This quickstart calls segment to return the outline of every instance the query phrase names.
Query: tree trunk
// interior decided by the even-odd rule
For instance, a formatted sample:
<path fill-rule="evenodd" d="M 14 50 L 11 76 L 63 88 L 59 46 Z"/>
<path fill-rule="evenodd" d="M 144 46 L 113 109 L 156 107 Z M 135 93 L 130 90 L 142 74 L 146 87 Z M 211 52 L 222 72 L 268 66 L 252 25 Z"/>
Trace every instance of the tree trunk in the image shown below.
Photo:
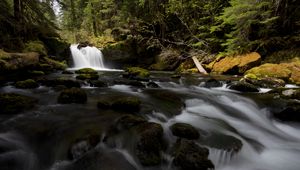
<path fill-rule="evenodd" d="M 96 17 L 95 9 L 94 8 L 93 3 L 91 3 L 91 10 L 92 20 L 93 30 L 94 36 L 98 36 L 97 28 Z"/>

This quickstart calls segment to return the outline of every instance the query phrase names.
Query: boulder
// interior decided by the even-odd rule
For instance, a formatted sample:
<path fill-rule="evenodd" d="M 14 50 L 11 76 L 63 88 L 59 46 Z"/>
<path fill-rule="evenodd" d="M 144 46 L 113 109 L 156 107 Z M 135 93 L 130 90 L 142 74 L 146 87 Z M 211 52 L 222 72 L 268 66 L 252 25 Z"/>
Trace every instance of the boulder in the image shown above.
<path fill-rule="evenodd" d="M 229 85 L 229 89 L 230 89 L 242 92 L 259 92 L 259 89 L 255 86 L 251 84 L 245 82 L 239 81 L 237 82 L 233 82 L 233 83 Z"/>
<path fill-rule="evenodd" d="M 99 76 L 98 74 L 80 74 L 76 76 L 76 79 L 83 80 L 96 80 L 100 77 Z"/>
<path fill-rule="evenodd" d="M 25 49 L 24 47 L 23 52 L 36 52 L 43 56 L 46 56 L 47 55 L 47 51 L 43 42 L 39 41 L 30 41 L 25 44 Z"/>
<path fill-rule="evenodd" d="M 148 70 L 138 67 L 129 67 L 128 69 L 127 67 L 125 71 L 128 73 L 129 77 L 135 77 L 146 78 L 150 76 L 150 74 Z"/>
<path fill-rule="evenodd" d="M 284 80 L 272 77 L 266 77 L 260 78 L 256 77 L 256 75 L 250 73 L 246 75 L 245 75 L 243 79 L 240 81 L 243 81 L 254 85 L 263 88 L 276 88 L 283 87 L 285 86 L 285 82 Z"/>
<path fill-rule="evenodd" d="M 25 96 L 19 94 L 11 93 L 4 93 L 0 94 L 0 113 L 3 114 L 14 114 L 30 109 L 34 107 L 35 103 L 37 103 L 37 100 L 31 97 Z"/>
<path fill-rule="evenodd" d="M 153 166 L 158 165 L 162 162 L 161 152 L 163 148 L 163 129 L 161 125 L 156 123 L 148 122 L 146 123 L 140 124 L 134 127 L 138 137 L 138 140 L 135 147 L 135 153 L 141 164 L 145 166 Z"/>
<path fill-rule="evenodd" d="M 244 55 L 234 56 L 230 56 L 222 58 L 217 58 L 218 61 L 214 61 L 212 66 L 212 72 L 220 74 L 242 74 L 247 70 L 253 67 L 258 66 L 261 62 L 261 57 L 258 53 L 254 52 Z"/>
<path fill-rule="evenodd" d="M 80 85 L 81 87 L 80 82 L 74 80 L 62 78 L 59 78 L 55 79 L 39 79 L 38 82 L 45 86 L 50 87 L 60 86 L 62 85 L 69 88 L 74 87 L 78 87 L 79 89 Z"/>
<path fill-rule="evenodd" d="M 75 74 L 71 71 L 65 70 L 61 73 L 64 74 Z"/>
<path fill-rule="evenodd" d="M 180 169 L 185 170 L 189 169 L 192 170 L 203 170 L 214 169 L 214 166 L 212 162 L 208 159 L 209 151 L 207 148 L 201 147 L 198 145 L 193 141 L 188 140 L 184 139 L 178 139 L 173 147 L 173 154 L 172 154 L 174 157 L 173 164 Z"/>
<path fill-rule="evenodd" d="M 34 80 L 30 79 L 26 79 L 28 80 L 20 81 L 16 82 L 15 86 L 16 88 L 25 89 L 30 89 L 39 87 L 38 83 Z"/>
<path fill-rule="evenodd" d="M 65 61 L 57 61 L 51 58 L 47 57 L 45 57 L 45 56 L 41 58 L 40 61 L 39 65 L 36 68 L 36 69 L 47 72 L 51 72 L 55 70 L 65 70 L 67 67 L 67 65 Z"/>
<path fill-rule="evenodd" d="M 191 125 L 184 123 L 176 123 L 174 124 L 173 124 L 170 128 L 172 132 L 173 135 L 178 137 L 192 140 L 194 139 L 198 139 L 200 136 L 198 131 Z"/>
<path fill-rule="evenodd" d="M 100 109 L 110 109 L 119 111 L 130 112 L 136 112 L 140 110 L 140 107 L 141 103 L 140 99 L 136 97 L 121 96 L 117 98 L 105 98 L 98 100 L 97 107 Z"/>
<path fill-rule="evenodd" d="M 281 111 L 274 113 L 273 112 L 273 116 L 277 119 L 282 121 L 293 122 L 300 122 L 300 103 L 297 101 L 293 101 L 295 102 L 289 102 Z"/>
<path fill-rule="evenodd" d="M 150 88 L 159 88 L 160 87 L 157 83 L 150 81 L 152 82 L 147 83 L 147 87 Z"/>
<path fill-rule="evenodd" d="M 204 87 L 208 88 L 221 87 L 222 87 L 223 84 L 219 81 L 213 78 L 212 78 L 208 80 L 204 83 Z"/>
<path fill-rule="evenodd" d="M 286 67 L 282 65 L 278 64 L 274 64 L 266 63 L 268 64 L 264 64 L 258 67 L 255 67 L 247 71 L 246 74 L 254 74 L 256 77 L 261 78 L 268 77 L 272 77 L 285 80 L 288 80 L 291 74 L 291 71 Z"/>
<path fill-rule="evenodd" d="M 85 91 L 79 88 L 74 88 L 74 87 L 72 88 L 63 90 L 60 94 L 58 98 L 58 103 L 65 104 L 74 103 L 78 103 L 83 104 L 81 103 L 86 103 L 87 99 L 87 95 Z"/>
<path fill-rule="evenodd" d="M 90 80 L 89 82 L 91 87 L 108 87 L 108 84 L 105 82 L 101 80 Z"/>
<path fill-rule="evenodd" d="M 140 124 L 145 123 L 148 121 L 144 118 L 136 115 L 124 115 L 117 119 L 115 125 L 114 123 L 114 128 L 118 131 L 124 130 L 125 129 L 129 129 Z"/>
<path fill-rule="evenodd" d="M 100 141 L 100 135 L 87 135 L 87 136 L 76 140 L 71 146 L 69 150 L 69 155 L 70 159 L 77 159 L 81 157 L 87 152 L 94 148 Z"/>
<path fill-rule="evenodd" d="M 208 134 L 204 137 L 201 140 L 201 144 L 203 144 L 212 148 L 216 148 L 217 149 L 226 151 L 232 154 L 234 154 L 238 152 L 242 149 L 243 144 L 241 140 L 237 139 L 237 138 L 232 136 L 219 133 L 213 133 L 215 132 Z"/>

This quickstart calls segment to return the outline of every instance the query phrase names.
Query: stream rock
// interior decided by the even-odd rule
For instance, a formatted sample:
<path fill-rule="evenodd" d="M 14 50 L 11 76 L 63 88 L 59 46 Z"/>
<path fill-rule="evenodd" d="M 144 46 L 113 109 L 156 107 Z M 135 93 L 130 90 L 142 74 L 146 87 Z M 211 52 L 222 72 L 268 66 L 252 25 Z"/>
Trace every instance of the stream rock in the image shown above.
<path fill-rule="evenodd" d="M 135 80 L 121 79 L 117 79 L 113 81 L 114 84 L 123 85 L 127 85 L 139 88 L 145 88 L 145 86 L 142 82 Z"/>
<path fill-rule="evenodd" d="M 193 141 L 188 140 L 184 139 L 178 139 L 173 147 L 173 155 L 174 157 L 173 164 L 180 169 L 185 170 L 189 169 L 190 170 L 204 170 L 213 169 L 214 167 L 213 163 L 208 159 L 209 151 L 207 148 L 201 147 L 198 145 Z"/>
<path fill-rule="evenodd" d="M 100 77 L 99 76 L 98 74 L 80 74 L 76 76 L 76 79 L 83 80 L 96 80 Z"/>
<path fill-rule="evenodd" d="M 77 81 L 69 79 L 62 78 L 58 78 L 56 79 L 39 79 L 38 82 L 45 86 L 50 87 L 60 86 L 62 85 L 68 88 L 77 87 L 79 88 L 81 86 L 79 81 Z"/>
<path fill-rule="evenodd" d="M 31 98 L 33 97 L 24 96 L 19 94 L 11 93 L 3 93 L 1 94 L 0 95 L 0 113 L 3 114 L 14 114 L 19 113 L 26 110 L 32 109 L 37 102 L 37 99 Z"/>
<path fill-rule="evenodd" d="M 84 155 L 87 152 L 94 148 L 100 141 L 100 135 L 87 135 L 87 136 L 81 139 L 77 139 L 72 145 L 69 150 L 69 157 L 72 159 L 77 159 Z"/>
<path fill-rule="evenodd" d="M 289 101 L 283 109 L 279 112 L 277 112 L 273 113 L 273 116 L 277 119 L 282 120 L 280 121 L 295 122 L 300 122 L 300 102 L 298 101 Z"/>
<path fill-rule="evenodd" d="M 229 85 L 229 89 L 230 89 L 242 92 L 259 92 L 258 88 L 255 86 L 251 84 L 245 82 L 239 81 L 237 82 L 233 82 L 233 83 Z"/>
<path fill-rule="evenodd" d="M 192 140 L 194 139 L 198 139 L 200 136 L 198 131 L 191 125 L 184 123 L 176 123 L 174 124 L 173 124 L 170 128 L 172 132 L 173 135 L 178 137 Z"/>
<path fill-rule="evenodd" d="M 244 78 L 240 81 L 243 81 L 262 88 L 276 88 L 283 87 L 285 86 L 285 82 L 284 80 L 272 77 L 259 78 L 257 77 L 253 74 L 248 74 L 244 76 Z"/>
<path fill-rule="evenodd" d="M 69 88 L 71 89 L 66 89 L 61 92 L 58 98 L 58 103 L 64 104 L 77 103 L 81 104 L 86 103 L 87 99 L 87 95 L 85 91 L 79 88 Z"/>
<path fill-rule="evenodd" d="M 108 85 L 105 81 L 99 80 L 90 80 L 89 82 L 91 87 L 108 87 Z"/>
<path fill-rule="evenodd" d="M 99 109 L 110 109 L 120 111 L 128 112 L 130 113 L 139 111 L 140 109 L 141 102 L 139 98 L 131 96 L 130 97 L 126 96 L 121 96 L 117 98 L 105 98 L 98 100 L 98 101 L 97 105 Z"/>
<path fill-rule="evenodd" d="M 160 88 L 160 87 L 157 83 L 150 81 L 152 82 L 147 83 L 147 87 L 150 88 Z"/>
<path fill-rule="evenodd" d="M 136 132 L 138 136 L 138 140 L 136 145 L 135 148 L 135 153 L 139 160 L 142 165 L 147 166 L 153 166 L 158 165 L 162 162 L 161 152 L 163 148 L 163 129 L 161 125 L 156 123 L 149 122 L 147 123 L 140 124 L 134 127 Z"/>
<path fill-rule="evenodd" d="M 16 82 L 15 86 L 16 88 L 25 89 L 31 89 L 39 87 L 38 83 L 34 80 L 30 79 L 26 79 L 28 80 L 20 81 Z"/>
<path fill-rule="evenodd" d="M 223 84 L 219 81 L 213 78 L 212 78 L 208 80 L 204 83 L 204 87 L 208 88 L 221 87 L 222 87 Z"/>
<path fill-rule="evenodd" d="M 91 68 L 81 68 L 83 69 L 76 70 L 75 73 L 78 74 L 97 74 L 99 73 L 95 70 Z"/>

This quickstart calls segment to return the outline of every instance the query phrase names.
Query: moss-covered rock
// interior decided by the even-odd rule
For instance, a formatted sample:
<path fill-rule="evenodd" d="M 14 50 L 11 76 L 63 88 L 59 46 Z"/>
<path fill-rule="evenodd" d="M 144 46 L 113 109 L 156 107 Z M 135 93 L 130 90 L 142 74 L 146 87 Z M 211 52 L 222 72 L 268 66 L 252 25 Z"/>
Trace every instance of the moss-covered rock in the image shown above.
<path fill-rule="evenodd" d="M 52 59 L 48 57 L 43 57 L 41 61 L 42 64 L 47 64 L 48 66 L 46 67 L 49 67 L 48 70 L 50 69 L 50 71 L 55 70 L 65 70 L 67 67 L 67 65 L 65 61 L 59 61 Z"/>
<path fill-rule="evenodd" d="M 16 88 L 25 89 L 30 89 L 39 87 L 38 83 L 34 80 L 30 79 L 26 79 L 28 80 L 20 81 L 16 82 L 15 86 Z"/>
<path fill-rule="evenodd" d="M 135 115 L 125 115 L 117 119 L 116 124 L 115 122 L 114 128 L 119 131 L 126 129 L 129 129 L 140 124 L 145 123 L 147 122 L 145 118 Z"/>
<path fill-rule="evenodd" d="M 230 56 L 222 58 L 217 58 L 218 61 L 214 61 L 212 66 L 212 72 L 220 74 L 242 74 L 247 70 L 255 66 L 259 65 L 261 61 L 261 57 L 258 53 L 254 52 L 244 55 L 236 56 Z"/>
<path fill-rule="evenodd" d="M 229 89 L 230 89 L 242 92 L 259 92 L 258 88 L 256 87 L 258 86 L 255 86 L 249 83 L 241 81 L 237 82 L 233 82 L 233 83 L 229 85 Z"/>
<path fill-rule="evenodd" d="M 31 74 L 29 75 L 36 76 L 42 76 L 46 74 L 42 71 L 38 71 L 34 70 L 29 72 Z"/>
<path fill-rule="evenodd" d="M 176 70 L 177 73 L 191 73 L 191 69 L 192 71 L 195 67 L 195 65 L 192 59 L 190 58 L 187 59 L 179 65 L 179 66 Z M 198 73 L 198 70 L 197 71 Z"/>
<path fill-rule="evenodd" d="M 223 85 L 222 82 L 219 81 L 213 78 L 212 78 L 208 80 L 204 83 L 204 85 L 203 86 L 207 88 L 221 87 Z"/>
<path fill-rule="evenodd" d="M 246 74 L 253 74 L 257 77 L 261 78 L 266 77 L 273 77 L 285 80 L 288 80 L 291 74 L 291 71 L 289 69 L 282 65 L 277 64 L 273 64 L 267 63 L 268 64 L 264 64 L 258 67 L 255 67 L 247 71 Z"/>
<path fill-rule="evenodd" d="M 150 75 L 149 71 L 145 69 L 138 67 L 129 67 L 128 69 L 127 67 L 125 71 L 129 74 L 129 76 L 137 77 L 136 76 L 143 78 L 149 77 Z"/>
<path fill-rule="evenodd" d="M 214 167 L 213 163 L 208 159 L 209 150 L 207 148 L 201 147 L 194 142 L 189 140 L 182 139 L 178 139 L 175 144 L 173 148 L 173 154 L 172 154 L 174 157 L 173 164 L 177 167 L 183 170 L 189 169 L 198 170 L 204 170 L 213 169 Z"/>
<path fill-rule="evenodd" d="M 34 107 L 35 103 L 37 103 L 37 100 L 31 97 L 25 96 L 19 94 L 9 93 L 2 93 L 4 94 L 0 94 L 0 113 L 3 114 L 14 114 L 30 109 Z"/>
<path fill-rule="evenodd" d="M 78 74 L 97 74 L 99 73 L 95 70 L 91 68 L 81 68 L 83 69 L 76 70 L 75 73 Z"/>
<path fill-rule="evenodd" d="M 111 109 L 119 111 L 130 112 L 136 112 L 140 110 L 140 108 L 141 102 L 139 98 L 135 97 L 119 96 L 121 97 L 115 98 L 105 98 L 98 100 L 98 101 L 97 105 L 99 109 Z"/>
<path fill-rule="evenodd" d="M 46 56 L 47 55 L 47 51 L 43 43 L 44 42 L 38 41 L 30 41 L 25 44 L 25 49 L 24 47 L 23 52 L 36 52 L 43 56 Z"/>
<path fill-rule="evenodd" d="M 162 159 L 161 153 L 163 149 L 163 129 L 161 125 L 160 124 L 147 122 L 148 123 L 143 123 L 138 125 L 134 127 L 136 129 L 134 129 L 138 136 L 138 140 L 136 145 L 135 148 L 135 153 L 139 160 L 142 165 L 147 166 L 153 166 L 158 165 L 161 163 Z"/>
<path fill-rule="evenodd" d="M 74 80 L 62 78 L 58 78 L 56 79 L 42 79 L 38 80 L 38 82 L 45 86 L 51 87 L 60 86 L 62 85 L 69 88 L 76 87 L 80 88 L 78 87 L 82 86 L 80 84 L 80 82 Z"/>
<path fill-rule="evenodd" d="M 62 74 L 75 74 L 73 72 L 68 70 L 64 70 L 63 72 L 62 70 Z"/>
<path fill-rule="evenodd" d="M 173 135 L 178 137 L 182 138 L 191 139 L 189 140 L 198 139 L 200 137 L 199 132 L 192 126 L 188 124 L 184 123 L 176 123 L 174 124 L 170 127 L 170 128 L 172 132 Z"/>
<path fill-rule="evenodd" d="M 292 102 L 288 102 L 287 104 L 281 111 L 273 113 L 273 116 L 277 119 L 282 121 L 293 122 L 300 122 L 300 103 L 298 101 L 294 101 Z"/>
<path fill-rule="evenodd" d="M 255 76 L 257 75 L 251 74 L 246 74 L 243 79 L 240 80 L 243 81 L 247 83 L 249 83 L 262 88 L 275 88 L 284 87 L 285 85 L 285 81 L 281 79 L 271 77 L 259 78 Z"/>
<path fill-rule="evenodd" d="M 85 91 L 79 88 L 69 88 L 71 89 L 66 89 L 61 92 L 58 98 L 58 103 L 65 104 L 74 103 L 78 103 L 83 104 L 81 103 L 86 103 L 87 99 L 87 95 Z"/>
<path fill-rule="evenodd" d="M 98 74 L 80 74 L 76 76 L 76 79 L 83 80 L 96 80 L 100 77 L 99 76 Z"/>

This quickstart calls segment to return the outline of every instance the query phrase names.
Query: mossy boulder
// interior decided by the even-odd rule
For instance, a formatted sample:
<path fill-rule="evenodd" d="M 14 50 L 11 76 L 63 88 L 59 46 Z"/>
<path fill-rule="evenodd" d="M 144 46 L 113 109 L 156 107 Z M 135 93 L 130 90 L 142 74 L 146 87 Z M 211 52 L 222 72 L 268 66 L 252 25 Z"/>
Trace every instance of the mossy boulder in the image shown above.
<path fill-rule="evenodd" d="M 176 123 L 174 124 L 170 127 L 170 128 L 172 132 L 173 135 L 178 137 L 192 140 L 194 139 L 198 139 L 200 136 L 199 132 L 191 125 L 184 123 Z"/>
<path fill-rule="evenodd" d="M 258 66 L 261 62 L 261 57 L 258 53 L 254 52 L 244 55 L 236 56 L 230 56 L 222 58 L 218 58 L 217 60 L 219 61 L 214 61 L 211 67 L 212 67 L 211 71 L 215 73 L 222 74 L 242 74 L 249 69 L 253 67 Z"/>
<path fill-rule="evenodd" d="M 169 49 L 164 49 L 156 58 L 156 63 L 151 65 L 149 68 L 150 70 L 167 71 L 174 71 L 180 65 L 181 59 L 180 60 L 181 55 L 179 51 L 175 49 L 167 48 Z"/>
<path fill-rule="evenodd" d="M 148 70 L 138 67 L 129 67 L 128 69 L 127 67 L 125 71 L 130 75 L 128 76 L 137 77 L 146 78 L 150 76 L 150 74 Z"/>
<path fill-rule="evenodd" d="M 234 154 L 238 152 L 242 149 L 243 145 L 242 141 L 235 137 L 228 135 L 226 135 L 221 133 L 214 132 L 207 134 L 206 133 L 205 137 L 201 138 L 201 144 L 208 146 L 212 148 L 216 148 L 217 149 L 226 151 L 233 155 Z"/>
<path fill-rule="evenodd" d="M 39 41 L 30 41 L 25 44 L 25 49 L 24 47 L 23 52 L 36 52 L 43 56 L 46 56 L 47 55 L 47 51 L 43 42 Z"/>
<path fill-rule="evenodd" d="M 83 69 L 76 70 L 75 73 L 78 74 L 97 74 L 99 73 L 95 70 L 91 68 L 81 68 Z"/>
<path fill-rule="evenodd" d="M 38 71 L 34 70 L 29 72 L 31 74 L 29 75 L 36 76 L 41 76 L 45 75 L 45 72 L 41 71 Z"/>
<path fill-rule="evenodd" d="M 12 93 L 4 93 L 0 94 L 0 113 L 3 114 L 16 114 L 23 111 L 33 108 L 34 106 L 37 102 L 37 100 L 31 97 L 26 96 L 18 94 Z"/>
<path fill-rule="evenodd" d="M 44 66 L 45 70 L 46 71 L 61 70 L 65 70 L 67 67 L 67 65 L 65 61 L 58 61 L 48 57 L 43 57 L 40 62 L 42 63 L 40 64 L 45 64 L 43 65 L 47 67 L 46 69 Z M 42 66 L 42 70 L 43 72 L 43 68 Z"/>
<path fill-rule="evenodd" d="M 136 97 L 121 96 L 117 98 L 105 98 L 98 100 L 98 101 L 97 105 L 99 109 L 110 109 L 119 111 L 130 112 L 136 112 L 140 110 L 140 107 L 141 103 L 140 99 Z"/>
<path fill-rule="evenodd" d="M 71 89 L 66 89 L 61 92 L 58 98 L 58 103 L 65 104 L 73 103 L 77 103 L 81 104 L 86 103 L 87 99 L 87 95 L 85 91 L 79 88 L 69 88 Z"/>
<path fill-rule="evenodd" d="M 229 85 L 229 89 L 230 89 L 242 92 L 259 92 L 259 91 L 258 87 L 246 82 L 240 81 L 236 82 L 234 82 Z"/>
<path fill-rule="evenodd" d="M 284 108 L 281 111 L 273 113 L 273 116 L 277 119 L 286 122 L 300 122 L 300 102 L 298 101 L 290 101 L 292 102 L 288 102 Z"/>
<path fill-rule="evenodd" d="M 163 129 L 161 125 L 156 123 L 148 122 L 147 123 L 143 123 L 138 125 L 134 127 L 136 129 L 134 129 L 138 137 L 138 140 L 135 147 L 135 153 L 141 164 L 145 166 L 153 166 L 158 165 L 161 163 L 162 159 L 161 153 L 164 147 L 163 144 Z"/>
<path fill-rule="evenodd" d="M 283 87 L 285 86 L 285 82 L 284 80 L 272 77 L 268 77 L 260 78 L 256 77 L 254 74 L 248 73 L 250 74 L 245 75 L 243 79 L 241 79 L 241 81 L 252 84 L 253 85 L 263 88 L 276 88 Z"/>
<path fill-rule="evenodd" d="M 192 59 L 190 58 L 187 59 L 179 65 L 179 66 L 176 70 L 177 73 L 191 73 L 191 69 L 192 71 L 195 67 L 195 65 Z M 197 71 L 198 73 L 198 70 Z"/>
<path fill-rule="evenodd" d="M 80 74 L 76 76 L 76 79 L 83 80 L 96 80 L 100 77 L 99 76 L 98 74 Z"/>
<path fill-rule="evenodd" d="M 180 169 L 185 170 L 189 169 L 198 170 L 203 170 L 214 169 L 214 166 L 212 162 L 208 159 L 209 151 L 207 148 L 201 147 L 194 142 L 194 141 L 183 139 L 178 139 L 173 147 L 173 154 L 172 154 L 174 157 L 173 164 Z"/>
<path fill-rule="evenodd" d="M 246 74 L 253 74 L 257 77 L 261 78 L 266 77 L 272 77 L 281 79 L 286 80 L 288 80 L 291 74 L 291 72 L 288 68 L 284 66 L 279 64 L 275 64 L 267 63 L 268 64 L 264 64 L 258 67 L 255 67 L 247 71 Z"/>
<path fill-rule="evenodd" d="M 28 80 L 20 81 L 16 82 L 15 86 L 16 88 L 25 89 L 30 89 L 39 87 L 39 85 L 36 81 L 31 79 L 26 79 Z"/>

